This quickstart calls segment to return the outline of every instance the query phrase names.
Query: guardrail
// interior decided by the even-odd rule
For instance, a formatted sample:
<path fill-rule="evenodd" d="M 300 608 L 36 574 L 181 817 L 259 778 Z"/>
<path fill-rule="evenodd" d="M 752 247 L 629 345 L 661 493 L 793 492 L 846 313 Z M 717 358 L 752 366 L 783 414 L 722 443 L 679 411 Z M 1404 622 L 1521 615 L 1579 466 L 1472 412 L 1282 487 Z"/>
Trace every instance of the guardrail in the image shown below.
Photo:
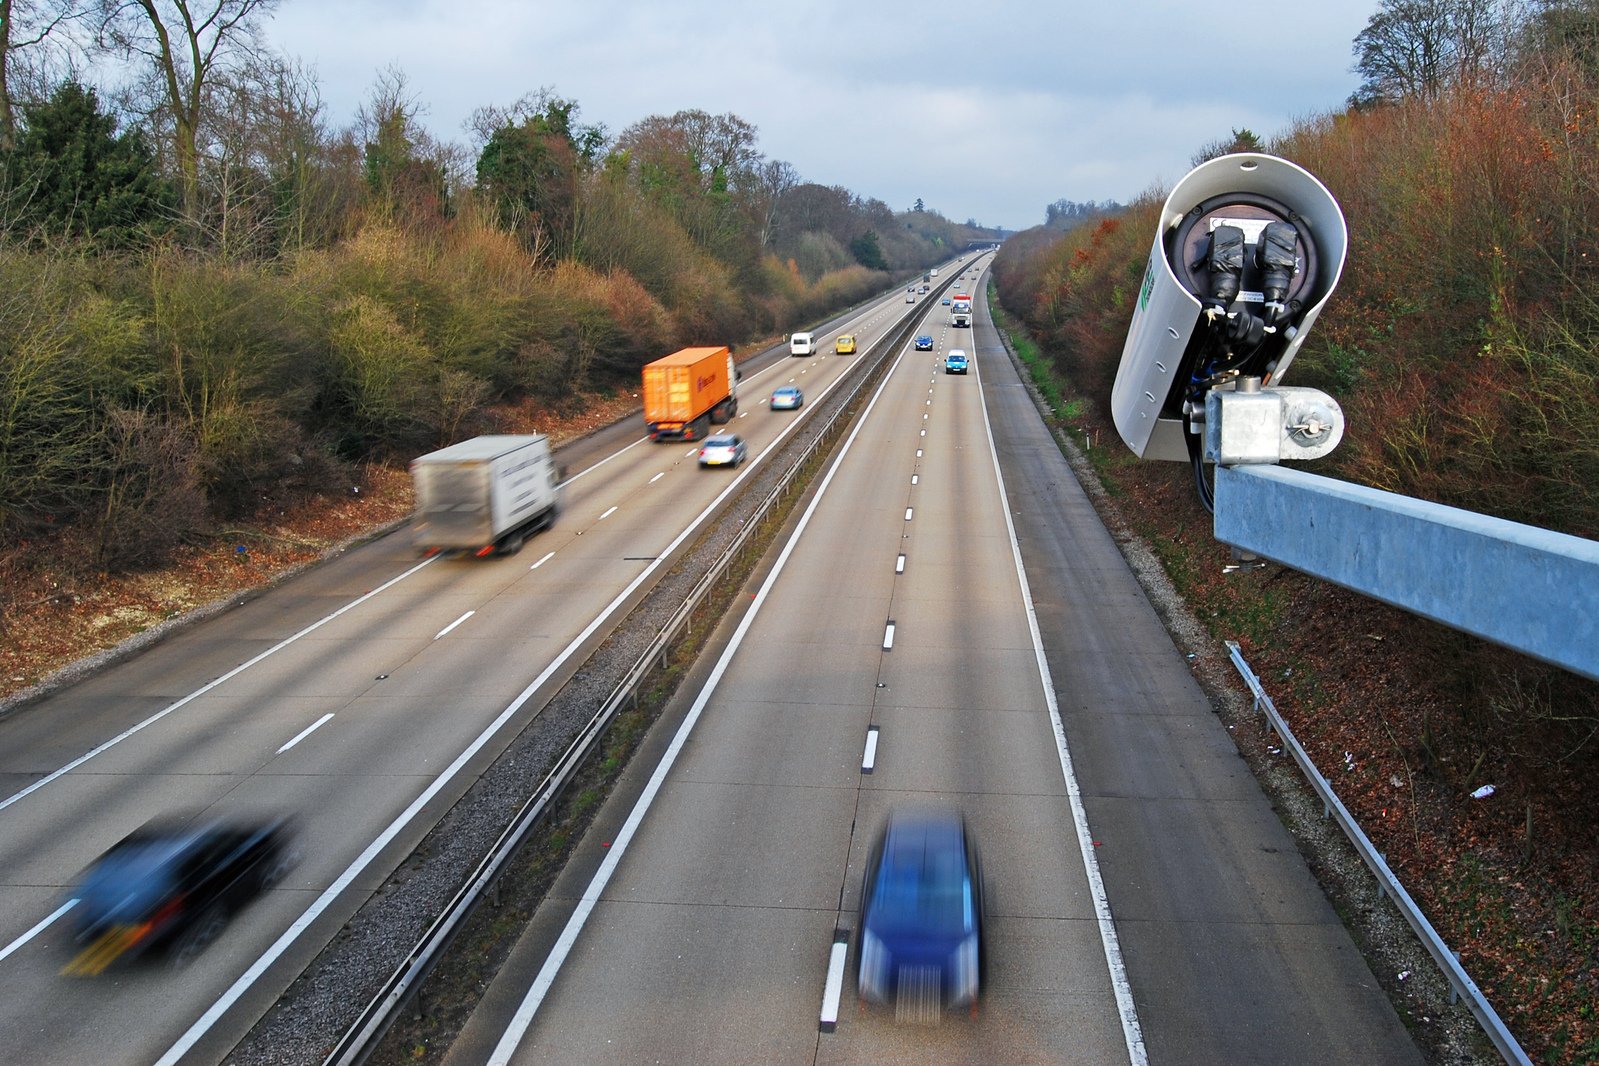
<path fill-rule="evenodd" d="M 1241 653 L 1237 641 L 1225 641 L 1232 660 L 1254 697 L 1254 709 L 1261 711 L 1324 804 L 1324 814 L 1334 818 L 1378 881 L 1379 889 L 1392 900 L 1448 980 L 1455 996 L 1463 997 L 1491 1042 L 1506 1061 L 1521 1066 L 1531 1066 L 1529 1058 L 1486 998 L 1379 853 L 1292 732 Z"/>
<path fill-rule="evenodd" d="M 588 723 L 582 729 L 448 905 L 323 1062 L 328 1066 L 351 1066 L 363 1062 L 392 1023 L 397 1012 L 420 991 L 423 982 L 470 915 L 486 896 L 497 901 L 498 877 L 595 749 L 617 714 L 636 699 L 640 687 L 660 663 L 663 667 L 675 643 L 692 621 L 693 614 L 727 572 L 779 502 L 792 491 L 795 476 L 822 447 L 831 445 L 837 426 L 891 354 L 912 335 L 914 314 L 874 345 L 869 358 L 860 360 L 852 383 L 809 442 L 798 451 L 780 481 L 759 504 L 730 543 L 714 561 Z"/>

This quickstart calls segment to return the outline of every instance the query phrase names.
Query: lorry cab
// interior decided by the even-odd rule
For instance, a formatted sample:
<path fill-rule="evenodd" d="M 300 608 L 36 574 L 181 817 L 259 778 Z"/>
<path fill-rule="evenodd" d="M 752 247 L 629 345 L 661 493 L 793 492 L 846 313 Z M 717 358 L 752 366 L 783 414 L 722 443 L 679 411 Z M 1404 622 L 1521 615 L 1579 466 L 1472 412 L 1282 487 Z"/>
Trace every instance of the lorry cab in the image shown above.
<path fill-rule="evenodd" d="M 790 336 L 789 343 L 790 356 L 808 356 L 815 353 L 816 347 L 814 335 L 809 332 L 796 332 Z"/>

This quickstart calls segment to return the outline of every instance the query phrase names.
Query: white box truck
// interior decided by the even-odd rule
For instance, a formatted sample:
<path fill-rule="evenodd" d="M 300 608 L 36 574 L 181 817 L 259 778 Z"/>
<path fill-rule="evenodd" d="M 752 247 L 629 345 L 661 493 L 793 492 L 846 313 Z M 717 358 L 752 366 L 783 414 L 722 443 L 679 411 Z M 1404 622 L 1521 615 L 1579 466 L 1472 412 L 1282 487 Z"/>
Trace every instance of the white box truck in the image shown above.
<path fill-rule="evenodd" d="M 446 551 L 464 551 L 480 557 L 493 553 L 512 554 L 521 548 L 526 537 L 552 524 L 559 510 L 560 476 L 545 435 L 482 435 L 416 458 L 409 464 L 417 502 L 413 543 L 425 555 Z"/>

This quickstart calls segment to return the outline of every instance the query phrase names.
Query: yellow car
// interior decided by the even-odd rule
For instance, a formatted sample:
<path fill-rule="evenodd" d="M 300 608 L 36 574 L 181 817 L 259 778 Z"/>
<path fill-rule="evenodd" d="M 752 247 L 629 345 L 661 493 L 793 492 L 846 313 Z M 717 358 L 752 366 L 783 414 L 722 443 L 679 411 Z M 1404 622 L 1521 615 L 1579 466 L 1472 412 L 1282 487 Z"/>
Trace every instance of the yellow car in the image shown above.
<path fill-rule="evenodd" d="M 838 336 L 835 343 L 835 354 L 844 355 L 856 354 L 856 340 L 854 335 L 850 334 L 844 334 Z"/>

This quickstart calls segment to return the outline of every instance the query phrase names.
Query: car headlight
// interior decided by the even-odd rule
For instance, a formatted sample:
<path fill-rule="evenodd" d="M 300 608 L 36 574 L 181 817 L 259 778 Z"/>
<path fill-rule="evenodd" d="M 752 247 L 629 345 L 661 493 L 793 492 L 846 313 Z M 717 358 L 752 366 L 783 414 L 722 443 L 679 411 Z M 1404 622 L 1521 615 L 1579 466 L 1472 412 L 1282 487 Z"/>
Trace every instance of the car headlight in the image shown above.
<path fill-rule="evenodd" d="M 859 992 L 861 996 L 880 1001 L 886 999 L 888 994 L 888 981 L 891 963 L 890 954 L 880 939 L 869 931 L 863 931 L 859 964 Z"/>
<path fill-rule="evenodd" d="M 978 935 L 974 932 L 965 939 L 955 951 L 953 961 L 953 986 L 951 990 L 951 1002 L 957 1004 L 974 1000 L 979 990 Z"/>

